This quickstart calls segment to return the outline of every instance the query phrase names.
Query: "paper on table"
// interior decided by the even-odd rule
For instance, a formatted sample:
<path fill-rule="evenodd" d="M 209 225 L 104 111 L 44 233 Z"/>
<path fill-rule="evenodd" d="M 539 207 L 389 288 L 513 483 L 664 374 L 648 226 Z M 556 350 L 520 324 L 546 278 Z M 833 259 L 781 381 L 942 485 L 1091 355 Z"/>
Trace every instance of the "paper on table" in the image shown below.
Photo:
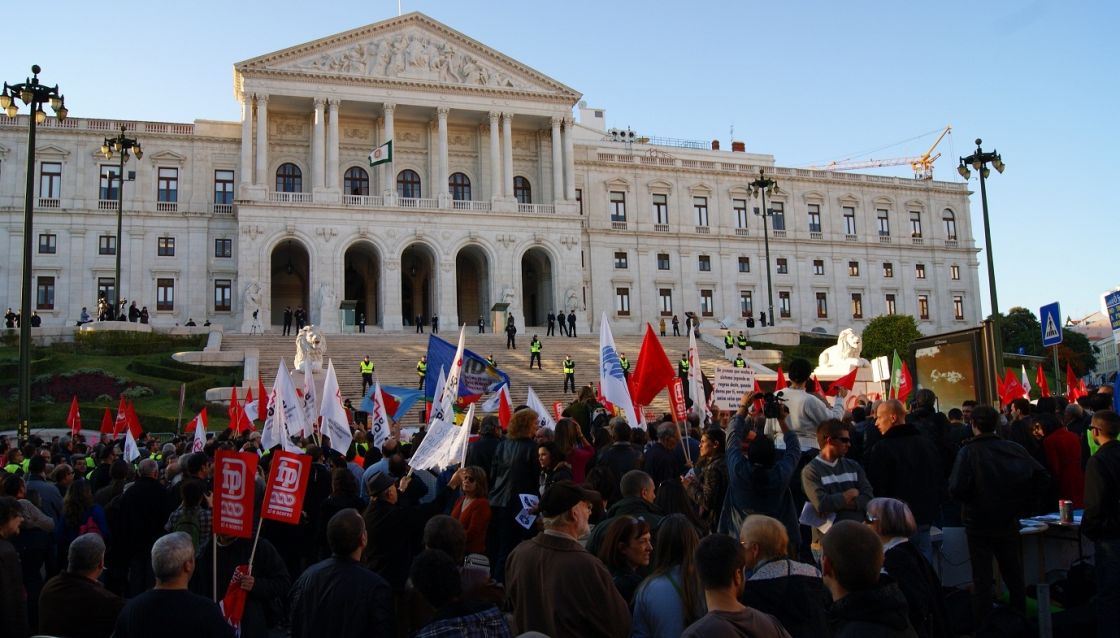
<path fill-rule="evenodd" d="M 818 512 L 811 502 L 807 501 L 804 506 L 799 518 L 799 522 L 810 527 L 817 528 L 822 534 L 827 532 L 834 522 L 836 517 L 835 513 L 829 513 L 826 517 Z"/>

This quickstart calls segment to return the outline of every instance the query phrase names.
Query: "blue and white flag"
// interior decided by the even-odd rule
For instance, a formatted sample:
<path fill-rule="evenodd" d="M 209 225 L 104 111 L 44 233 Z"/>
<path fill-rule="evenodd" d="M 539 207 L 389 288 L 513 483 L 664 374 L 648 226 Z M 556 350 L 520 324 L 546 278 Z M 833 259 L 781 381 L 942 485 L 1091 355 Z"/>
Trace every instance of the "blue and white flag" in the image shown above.
<path fill-rule="evenodd" d="M 600 390 L 604 398 L 622 410 L 627 422 L 633 427 L 639 423 L 622 369 L 618 354 L 609 325 L 605 311 L 601 317 L 600 340 Z"/>
<path fill-rule="evenodd" d="M 530 385 L 527 391 L 526 405 L 531 409 L 538 414 L 538 427 L 541 428 L 555 431 L 556 427 L 556 423 L 549 410 L 543 403 Z"/>

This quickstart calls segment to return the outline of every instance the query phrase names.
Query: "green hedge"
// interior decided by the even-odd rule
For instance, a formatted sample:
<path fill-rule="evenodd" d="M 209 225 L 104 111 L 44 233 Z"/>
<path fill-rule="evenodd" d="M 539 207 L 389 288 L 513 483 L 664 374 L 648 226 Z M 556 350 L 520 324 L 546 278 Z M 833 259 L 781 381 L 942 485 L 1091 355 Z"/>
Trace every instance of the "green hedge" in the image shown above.
<path fill-rule="evenodd" d="M 206 346 L 207 335 L 174 336 L 166 333 L 145 333 L 107 331 L 103 332 L 79 332 L 75 334 L 74 350 L 84 354 L 112 354 L 117 355 L 128 352 L 148 352 L 190 350 L 197 350 Z"/>
<path fill-rule="evenodd" d="M 164 378 L 182 382 L 191 382 L 209 376 L 198 369 L 190 370 L 170 367 L 160 364 L 154 364 L 138 360 L 130 362 L 127 366 L 128 370 L 137 374 L 157 378 Z"/>

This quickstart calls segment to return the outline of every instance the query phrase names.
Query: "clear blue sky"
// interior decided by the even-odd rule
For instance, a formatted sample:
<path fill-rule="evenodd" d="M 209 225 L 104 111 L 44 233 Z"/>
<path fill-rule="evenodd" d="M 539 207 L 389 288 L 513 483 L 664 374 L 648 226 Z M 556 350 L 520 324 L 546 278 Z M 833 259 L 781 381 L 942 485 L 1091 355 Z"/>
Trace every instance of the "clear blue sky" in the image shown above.
<path fill-rule="evenodd" d="M 1008 170 L 989 179 L 989 199 L 1000 307 L 1025 306 L 1037 313 L 1039 305 L 1060 300 L 1063 313 L 1077 317 L 1100 308 L 1099 294 L 1120 284 L 1120 273 L 1112 274 L 1104 234 L 1114 232 L 1106 212 L 1114 202 L 1110 159 L 1120 147 L 1117 118 L 1120 2 L 823 2 L 694 2 L 571 0 L 561 3 L 496 0 L 403 0 L 404 12 L 418 10 L 577 89 L 592 106 L 607 108 L 608 126 L 629 126 L 644 134 L 703 140 L 728 140 L 731 125 L 750 150 L 773 154 L 780 165 L 799 166 L 889 146 L 952 123 L 955 134 L 941 144 L 935 176 L 955 180 L 957 157 L 969 153 L 977 136 L 1002 154 Z M 232 87 L 232 63 L 397 15 L 396 0 L 313 2 L 200 1 L 170 7 L 158 2 L 119 1 L 95 3 L 68 0 L 45 7 L 10 4 L 3 11 L 9 37 L 0 58 L 0 80 L 21 81 L 32 63 L 42 65 L 44 81 L 62 85 L 72 116 L 177 121 L 240 118 Z M 934 139 L 930 136 L 875 152 L 876 157 L 919 155 Z M 982 245 L 979 187 L 974 174 L 973 228 Z M 989 311 L 984 252 L 979 253 L 984 310 Z M 41 31 L 37 37 L 15 35 L 34 23 Z"/>

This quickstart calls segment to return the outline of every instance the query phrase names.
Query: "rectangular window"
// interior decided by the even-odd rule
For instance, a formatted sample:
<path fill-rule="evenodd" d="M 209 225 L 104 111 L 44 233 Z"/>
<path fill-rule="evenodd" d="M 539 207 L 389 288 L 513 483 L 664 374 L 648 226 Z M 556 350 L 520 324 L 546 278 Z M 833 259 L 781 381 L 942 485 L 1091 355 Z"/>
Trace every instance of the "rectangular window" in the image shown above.
<path fill-rule="evenodd" d="M 57 236 L 52 233 L 39 234 L 38 251 L 41 254 L 55 254 L 57 251 Z"/>
<path fill-rule="evenodd" d="M 704 289 L 700 289 L 700 298 L 701 316 L 710 317 L 714 316 L 714 295 L 712 290 Z"/>
<path fill-rule="evenodd" d="M 708 226 L 709 224 L 707 197 L 695 196 L 693 199 L 696 221 L 696 226 Z"/>
<path fill-rule="evenodd" d="M 926 279 L 926 273 L 924 264 L 915 264 L 915 275 L 916 279 Z"/>
<path fill-rule="evenodd" d="M 157 239 L 157 256 L 164 257 L 173 257 L 175 254 L 175 238 L 171 237 L 161 237 Z"/>
<path fill-rule="evenodd" d="M 628 254 L 625 252 L 614 252 L 614 267 L 617 269 L 628 269 Z"/>
<path fill-rule="evenodd" d="M 174 279 L 168 278 L 157 278 L 157 286 L 156 309 L 159 311 L 172 311 L 174 308 Z"/>
<path fill-rule="evenodd" d="M 753 298 L 752 291 L 740 291 L 740 302 L 741 316 L 748 318 L 753 316 Z"/>
<path fill-rule="evenodd" d="M 232 282 L 228 279 L 215 279 L 214 296 L 214 311 L 230 311 L 232 303 Z"/>
<path fill-rule="evenodd" d="M 851 298 L 851 311 L 853 319 L 859 319 L 863 318 L 862 305 L 862 293 L 852 293 Z"/>
<path fill-rule="evenodd" d="M 808 207 L 809 227 L 809 231 L 818 233 L 822 232 L 821 216 L 819 204 L 809 204 Z"/>
<path fill-rule="evenodd" d="M 925 320 L 929 320 L 929 306 L 928 295 L 918 295 L 917 299 L 918 303 L 919 319 Z"/>
<path fill-rule="evenodd" d="M 954 213 L 946 208 L 943 219 L 945 228 L 946 236 L 947 240 L 957 240 L 957 230 Z"/>
<path fill-rule="evenodd" d="M 657 260 L 657 270 L 670 270 L 670 261 L 668 253 L 658 253 L 656 258 Z"/>
<path fill-rule="evenodd" d="M 157 201 L 170 203 L 177 202 L 178 176 L 178 168 L 158 168 L 157 191 Z"/>
<path fill-rule="evenodd" d="M 815 294 L 816 298 L 816 302 L 817 318 L 828 318 L 827 299 L 827 293 L 823 292 L 818 292 Z"/>
<path fill-rule="evenodd" d="M 232 258 L 232 238 L 215 238 L 215 258 Z"/>
<path fill-rule="evenodd" d="M 114 282 L 114 278 L 110 277 L 99 277 L 97 283 L 97 292 L 98 298 L 104 298 L 108 300 L 114 300 L 116 295 Z"/>
<path fill-rule="evenodd" d="M 659 289 L 659 304 L 661 316 L 672 316 L 672 289 Z"/>
<path fill-rule="evenodd" d="M 776 270 L 778 274 L 788 274 L 788 262 L 786 258 L 776 258 Z"/>
<path fill-rule="evenodd" d="M 772 217 L 772 229 L 776 231 L 782 231 L 786 230 L 786 226 L 784 214 L 784 202 L 771 202 L 770 209 L 770 213 Z"/>
<path fill-rule="evenodd" d="M 878 232 L 879 236 L 884 237 L 890 237 L 889 214 L 889 210 L 885 209 L 877 209 Z"/>
<path fill-rule="evenodd" d="M 100 169 L 99 200 L 114 200 L 118 199 L 118 188 L 120 187 L 119 172 L 119 167 L 112 165 L 101 165 Z"/>
<path fill-rule="evenodd" d="M 787 319 L 791 317 L 791 294 L 787 291 L 779 291 L 778 295 L 779 297 L 779 317 Z"/>
<path fill-rule="evenodd" d="M 951 265 L 950 270 L 951 280 L 956 281 L 960 279 L 960 275 L 959 266 L 955 265 Z"/>
<path fill-rule="evenodd" d="M 848 261 L 848 268 L 849 276 L 854 277 L 860 276 L 860 266 L 858 261 Z"/>
<path fill-rule="evenodd" d="M 886 294 L 885 297 L 886 315 L 892 315 L 896 314 L 896 300 L 894 294 Z"/>
<path fill-rule="evenodd" d="M 911 236 L 914 238 L 922 238 L 922 224 L 920 211 L 910 211 Z"/>
<path fill-rule="evenodd" d="M 736 228 L 743 229 L 748 228 L 747 217 L 747 203 L 746 199 L 732 199 L 732 207 L 736 222 Z"/>
<path fill-rule="evenodd" d="M 738 257 L 738 271 L 741 273 L 750 273 L 750 257 Z"/>
<path fill-rule="evenodd" d="M 664 225 L 669 223 L 668 210 L 668 198 L 667 194 L 655 193 L 652 196 L 653 211 L 654 223 Z"/>
<path fill-rule="evenodd" d="M 699 255 L 698 260 L 698 270 L 702 272 L 711 272 L 711 261 L 709 255 Z"/>
<path fill-rule="evenodd" d="M 60 197 L 61 179 L 61 163 L 57 162 L 42 162 L 40 173 L 39 198 L 45 198 L 56 199 Z"/>
<path fill-rule="evenodd" d="M 626 201 L 624 192 L 616 191 L 609 192 L 610 212 L 611 222 L 626 222 Z"/>
<path fill-rule="evenodd" d="M 889 262 L 883 262 L 883 278 L 893 278 L 893 264 Z"/>
<path fill-rule="evenodd" d="M 214 177 L 214 203 L 228 205 L 233 203 L 234 199 L 234 171 L 230 170 L 215 170 Z"/>
<path fill-rule="evenodd" d="M 824 268 L 824 264 L 823 260 L 813 260 L 812 264 L 813 266 L 813 274 L 820 276 L 825 274 Z"/>
<path fill-rule="evenodd" d="M 583 206 L 582 189 L 576 189 L 576 200 L 579 206 L 579 214 L 582 215 L 584 214 Z"/>
<path fill-rule="evenodd" d="M 98 255 L 116 255 L 116 237 L 111 235 L 101 235 L 98 239 Z"/>
<path fill-rule="evenodd" d="M 856 235 L 857 233 L 856 226 L 855 207 L 843 207 L 843 212 L 845 232 L 846 235 Z"/>
<path fill-rule="evenodd" d="M 954 319 L 959 320 L 964 320 L 963 300 L 963 296 L 959 295 L 954 295 L 953 297 Z"/>
<path fill-rule="evenodd" d="M 616 288 L 615 299 L 615 309 L 616 315 L 622 316 L 626 316 L 630 315 L 630 301 L 629 288 L 625 287 Z"/>
<path fill-rule="evenodd" d="M 52 276 L 43 276 L 37 277 L 36 292 L 36 308 L 40 310 L 53 310 L 55 301 L 55 278 Z"/>

